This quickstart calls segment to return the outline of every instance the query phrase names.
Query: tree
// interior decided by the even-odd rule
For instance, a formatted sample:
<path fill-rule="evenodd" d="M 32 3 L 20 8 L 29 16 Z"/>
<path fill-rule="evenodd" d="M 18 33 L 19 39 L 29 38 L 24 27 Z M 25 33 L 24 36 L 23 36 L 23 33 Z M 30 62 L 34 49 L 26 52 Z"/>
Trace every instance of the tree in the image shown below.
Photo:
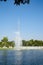
<path fill-rule="evenodd" d="M 22 40 L 22 46 L 26 46 L 26 41 L 24 40 Z"/>
<path fill-rule="evenodd" d="M 2 42 L 0 42 L 0 47 L 2 47 Z"/>
<path fill-rule="evenodd" d="M 3 37 L 2 41 L 1 39 L 2 45 L 6 46 L 7 42 L 8 42 L 8 38 L 7 37 Z"/>
<path fill-rule="evenodd" d="M 23 4 L 27 3 L 28 5 L 30 1 L 31 0 L 14 0 L 14 4 L 19 5 L 22 3 Z"/>
<path fill-rule="evenodd" d="M 7 43 L 7 47 L 11 46 L 12 47 L 16 46 L 15 45 L 15 42 L 13 41 L 8 41 Z"/>
<path fill-rule="evenodd" d="M 15 46 L 15 42 L 13 41 L 11 41 L 11 46 L 14 47 Z"/>
<path fill-rule="evenodd" d="M 8 1 L 6 0 L 0 0 L 1 1 Z"/>
<path fill-rule="evenodd" d="M 27 3 L 28 5 L 30 1 L 31 0 L 14 0 L 14 4 L 18 5 Z M 1 1 L 7 2 L 6 1 L 8 0 L 0 0 Z"/>

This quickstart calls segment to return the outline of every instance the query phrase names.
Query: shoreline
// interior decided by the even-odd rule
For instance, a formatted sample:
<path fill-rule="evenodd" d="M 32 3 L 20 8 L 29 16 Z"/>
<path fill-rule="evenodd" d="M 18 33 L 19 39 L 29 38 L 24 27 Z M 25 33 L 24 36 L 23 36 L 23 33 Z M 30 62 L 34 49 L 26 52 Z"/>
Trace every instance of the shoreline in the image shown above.
<path fill-rule="evenodd" d="M 27 46 L 29 47 L 25 46 L 27 47 L 23 46 L 20 46 L 20 47 L 8 48 L 0 48 L 0 50 L 38 50 L 42 49 L 43 51 L 43 46 Z"/>
<path fill-rule="evenodd" d="M 14 50 L 30 50 L 39 49 L 43 49 L 43 46 L 38 46 L 40 47 L 36 46 L 30 46 L 26 47 L 25 46 L 21 47 L 15 47 Z"/>

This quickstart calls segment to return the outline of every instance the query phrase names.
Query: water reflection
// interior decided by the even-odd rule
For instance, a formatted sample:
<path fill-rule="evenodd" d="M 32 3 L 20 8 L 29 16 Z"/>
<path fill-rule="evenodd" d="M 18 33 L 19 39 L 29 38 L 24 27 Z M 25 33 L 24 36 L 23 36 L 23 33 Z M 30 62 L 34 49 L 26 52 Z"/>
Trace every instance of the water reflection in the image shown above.
<path fill-rule="evenodd" d="M 7 65 L 7 53 L 5 49 L 5 51 L 3 50 L 1 51 L 0 52 L 0 65 Z"/>
<path fill-rule="evenodd" d="M 22 51 L 18 50 L 20 51 L 17 50 L 16 52 L 15 50 L 14 57 L 15 55 L 14 60 L 15 63 L 13 64 L 18 65 L 22 65 Z"/>
<path fill-rule="evenodd" d="M 7 65 L 7 52 L 6 49 L 3 53 L 2 59 L 3 63 L 3 65 Z"/>
<path fill-rule="evenodd" d="M 8 49 L 7 54 L 7 65 L 14 65 L 14 50 L 10 50 L 10 52 Z"/>
<path fill-rule="evenodd" d="M 0 50 L 0 65 L 43 65 L 43 50 Z"/>
<path fill-rule="evenodd" d="M 0 65 L 22 65 L 22 51 L 19 51 L 15 50 L 16 51 L 12 50 L 8 51 L 10 50 L 2 50 L 4 51 L 0 51 Z"/>

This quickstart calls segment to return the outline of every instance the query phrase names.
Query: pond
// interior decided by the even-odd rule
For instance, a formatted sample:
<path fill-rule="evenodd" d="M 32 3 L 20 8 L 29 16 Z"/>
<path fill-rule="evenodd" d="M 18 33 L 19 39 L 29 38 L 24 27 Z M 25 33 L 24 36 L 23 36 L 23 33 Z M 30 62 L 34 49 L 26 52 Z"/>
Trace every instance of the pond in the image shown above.
<path fill-rule="evenodd" d="M 43 65 L 43 50 L 0 50 L 0 65 Z"/>

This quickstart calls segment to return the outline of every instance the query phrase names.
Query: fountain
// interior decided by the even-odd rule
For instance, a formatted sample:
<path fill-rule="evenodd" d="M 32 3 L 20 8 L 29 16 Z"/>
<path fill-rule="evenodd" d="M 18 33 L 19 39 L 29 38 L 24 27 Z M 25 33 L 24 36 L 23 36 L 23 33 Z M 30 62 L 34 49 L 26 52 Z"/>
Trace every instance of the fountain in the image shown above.
<path fill-rule="evenodd" d="M 20 35 L 20 32 L 14 32 L 16 33 L 15 42 L 15 47 L 19 47 L 23 44 L 22 43 Z"/>
<path fill-rule="evenodd" d="M 20 36 L 20 32 L 15 32 L 16 37 L 15 38 L 15 48 L 16 50 L 20 50 L 20 49 L 22 45 L 22 41 Z"/>
<path fill-rule="evenodd" d="M 22 44 L 22 42 L 20 34 L 20 21 L 18 21 L 18 26 L 17 30 L 19 31 L 15 32 L 15 49 L 17 49 L 17 50 L 21 48 Z"/>

